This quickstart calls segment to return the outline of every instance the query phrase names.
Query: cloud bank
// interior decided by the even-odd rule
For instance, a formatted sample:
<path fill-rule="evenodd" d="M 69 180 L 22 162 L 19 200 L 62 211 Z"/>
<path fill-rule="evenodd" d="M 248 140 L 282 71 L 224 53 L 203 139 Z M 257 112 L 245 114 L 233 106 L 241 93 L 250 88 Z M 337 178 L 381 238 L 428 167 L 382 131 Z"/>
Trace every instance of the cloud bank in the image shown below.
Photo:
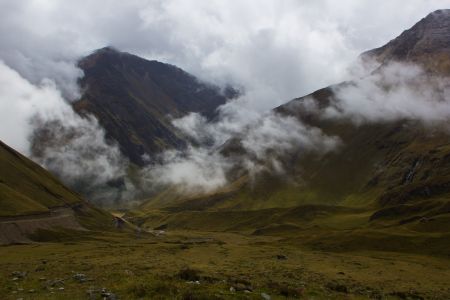
<path fill-rule="evenodd" d="M 193 146 L 183 153 L 169 152 L 165 154 L 166 174 L 154 166 L 156 178 L 173 178 L 177 182 L 188 182 L 191 174 L 206 186 L 220 186 L 225 180 L 228 167 L 239 164 L 248 168 L 265 155 L 269 157 L 275 151 L 290 151 L 291 147 L 313 149 L 336 144 L 335 139 L 292 120 L 271 115 L 264 117 L 267 111 L 291 99 L 308 93 L 314 90 L 350 78 L 349 67 L 359 52 L 379 46 L 394 37 L 430 12 L 450 5 L 450 0 L 412 0 L 407 2 L 399 0 L 376 2 L 355 0 L 331 1 L 258 0 L 236 1 L 159 0 L 103 1 L 82 0 L 74 2 L 51 0 L 36 0 L 16 1 L 0 0 L 0 120 L 0 139 L 26 154 L 30 154 L 30 139 L 38 124 L 45 130 L 45 124 L 54 124 L 59 131 L 47 150 L 40 149 L 41 157 L 34 157 L 42 164 L 53 169 L 70 183 L 83 175 L 83 170 L 89 173 L 99 172 L 98 180 L 104 183 L 117 181 L 126 171 L 126 162 L 120 157 L 117 147 L 104 139 L 104 133 L 95 120 L 78 118 L 67 103 L 78 98 L 80 93 L 77 81 L 83 74 L 76 66 L 76 61 L 93 50 L 108 45 L 152 59 L 157 59 L 177 65 L 205 80 L 242 87 L 244 95 L 220 108 L 220 121 L 208 125 L 200 115 L 189 115 L 173 123 L 206 147 L 200 148 Z M 406 98 L 419 96 L 399 89 L 384 95 L 375 80 L 358 82 L 355 86 L 339 91 L 340 105 L 326 112 L 330 118 L 338 114 L 358 118 L 378 119 L 391 115 L 394 119 L 405 112 L 400 107 Z M 244 132 L 249 135 L 241 142 L 248 154 L 245 161 L 231 162 L 225 157 L 217 157 L 214 151 L 230 138 Z M 436 103 L 437 114 L 424 104 L 409 108 L 408 113 L 419 117 L 423 114 L 445 117 L 445 107 Z M 376 113 L 368 114 L 368 106 L 373 104 L 382 105 L 381 98 L 393 97 L 397 104 L 388 108 L 381 106 Z M 71 137 L 70 143 L 62 145 L 67 136 Z M 380 98 L 371 99 L 373 93 L 381 94 Z M 361 89 L 368 92 L 361 95 Z"/>
<path fill-rule="evenodd" d="M 101 191 L 106 184 L 124 176 L 127 166 L 127 161 L 123 159 L 116 144 L 106 141 L 104 132 L 94 117 L 83 118 L 76 114 L 58 89 L 56 83 L 48 79 L 43 80 L 39 85 L 34 85 L 0 61 L 0 94 L 2 98 L 0 102 L 0 110 L 3 115 L 0 128 L 0 135 L 2 139 L 13 145 L 17 150 L 30 157 L 58 175 L 64 182 L 94 198 L 102 198 L 96 190 Z M 32 139 L 38 139 L 40 143 L 32 143 Z M 116 199 L 117 195 L 111 198 Z"/>
<path fill-rule="evenodd" d="M 450 5 L 450 0 L 412 0 L 407 2 L 396 0 L 379 3 L 355 0 L 332 1 L 328 0 L 310 1 L 287 0 L 282 2 L 271 0 L 224 1 L 220 0 L 205 1 L 189 0 L 135 0 L 127 1 L 109 0 L 101 2 L 86 0 L 72 2 L 53 0 L 34 0 L 16 1 L 0 0 L 0 58 L 33 84 L 39 84 L 44 77 L 56 82 L 63 95 L 68 98 L 77 98 L 76 79 L 82 75 L 73 62 L 95 49 L 109 45 L 152 59 L 159 59 L 179 66 L 203 79 L 238 84 L 253 94 L 248 99 L 253 110 L 265 111 L 293 98 L 342 80 L 347 66 L 360 52 L 379 46 L 396 36 L 433 10 Z"/>
<path fill-rule="evenodd" d="M 195 113 L 174 121 L 175 125 L 195 139 L 212 141 L 212 144 L 204 144 L 200 146 L 190 146 L 186 151 L 179 151 L 173 150 L 163 153 L 160 162 L 149 166 L 143 171 L 143 177 L 154 185 L 175 186 L 182 192 L 193 193 L 204 193 L 211 192 L 226 185 L 237 178 L 237 174 L 250 176 L 252 181 L 263 172 L 268 172 L 283 175 L 286 167 L 283 161 L 288 155 L 302 155 L 313 151 L 317 154 L 324 154 L 337 149 L 341 142 L 338 137 L 326 135 L 318 128 L 308 126 L 300 122 L 294 117 L 286 116 L 271 112 L 246 125 L 241 124 L 239 133 L 230 130 L 220 122 L 208 124 L 205 119 Z"/>
<path fill-rule="evenodd" d="M 348 118 L 358 124 L 366 122 L 386 122 L 404 119 L 409 120 L 417 120 L 427 124 L 433 124 L 447 122 L 450 117 L 450 82 L 448 78 L 425 72 L 420 66 L 393 62 L 379 69 L 370 75 L 361 79 L 355 80 L 348 84 L 337 86 L 334 91 L 336 101 L 324 111 L 323 118 Z"/>

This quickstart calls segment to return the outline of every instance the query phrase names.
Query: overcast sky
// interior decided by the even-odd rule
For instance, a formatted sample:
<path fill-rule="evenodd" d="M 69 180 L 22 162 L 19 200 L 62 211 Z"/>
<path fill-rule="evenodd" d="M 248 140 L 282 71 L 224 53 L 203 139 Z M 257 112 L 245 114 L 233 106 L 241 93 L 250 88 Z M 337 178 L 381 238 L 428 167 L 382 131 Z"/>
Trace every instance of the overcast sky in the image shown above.
<path fill-rule="evenodd" d="M 433 10 L 450 7 L 450 0 L 385 0 L 379 1 L 357 0 L 309 0 L 304 1 L 288 0 L 247 0 L 239 1 L 217 0 L 106 0 L 102 1 L 86 0 L 69 1 L 33 0 L 0 0 L 0 59 L 34 84 L 39 83 L 45 77 L 56 80 L 66 97 L 77 97 L 73 79 L 81 74 L 72 66 L 75 59 L 105 45 L 112 45 L 122 50 L 175 64 L 204 79 L 218 81 L 230 81 L 250 89 L 264 87 L 271 106 L 273 101 L 285 101 L 341 79 L 345 74 L 345 67 L 362 51 L 380 46 L 398 35 Z"/>

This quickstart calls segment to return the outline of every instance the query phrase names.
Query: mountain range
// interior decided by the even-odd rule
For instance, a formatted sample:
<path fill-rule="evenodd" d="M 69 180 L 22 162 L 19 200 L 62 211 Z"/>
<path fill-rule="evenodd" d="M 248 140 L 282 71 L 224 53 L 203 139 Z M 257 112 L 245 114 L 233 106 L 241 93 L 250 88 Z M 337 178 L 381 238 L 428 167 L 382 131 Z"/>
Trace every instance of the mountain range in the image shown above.
<path fill-rule="evenodd" d="M 96 207 L 95 202 L 78 192 L 86 181 L 68 187 L 53 174 L 0 141 L 0 246 L 1 281 L 0 294 L 6 299 L 23 295 L 44 299 L 170 299 L 448 299 L 450 229 L 450 140 L 448 116 L 442 103 L 448 102 L 450 67 L 450 9 L 432 12 L 386 45 L 360 54 L 361 61 L 370 67 L 358 78 L 326 87 L 278 106 L 218 147 L 207 148 L 211 157 L 235 163 L 223 172 L 228 183 L 213 190 L 187 190 L 175 184 L 168 184 L 132 206 Z M 71 105 L 81 118 L 96 118 L 111 145 L 118 145 L 121 154 L 130 164 L 127 171 L 137 177 L 167 150 L 185 150 L 190 145 L 201 146 L 173 125 L 171 120 L 197 112 L 212 122 L 220 118 L 219 107 L 241 95 L 232 87 L 223 88 L 202 81 L 175 66 L 142 58 L 107 46 L 78 61 L 84 75 L 79 82 L 83 95 Z M 253 154 L 246 138 L 268 121 L 298 125 L 279 129 L 275 135 L 300 137 L 297 142 L 278 152 L 285 139 L 270 143 L 263 156 Z M 45 132 L 32 138 L 34 149 L 43 149 L 52 137 Z M 75 133 L 71 131 L 58 141 L 63 143 Z M 126 184 L 120 179 L 107 184 L 119 186 Z M 249 162 L 257 166 L 257 172 L 248 169 Z M 319 151 L 322 145 L 329 145 L 328 151 Z M 274 136 L 262 134 L 262 141 Z M 46 130 L 58 129 L 47 123 Z M 422 101 L 420 106 L 410 100 Z"/>
<path fill-rule="evenodd" d="M 229 186 L 212 193 L 181 198 L 171 191 L 167 191 L 145 202 L 141 207 L 144 211 L 164 210 L 174 212 L 187 211 L 252 211 L 266 209 L 288 208 L 309 210 L 311 205 L 324 205 L 324 215 L 332 207 L 341 207 L 362 210 L 368 224 L 384 223 L 419 225 L 424 226 L 424 220 L 442 218 L 444 223 L 448 221 L 450 184 L 450 152 L 448 132 L 441 125 L 433 126 L 413 119 L 401 118 L 385 121 L 356 123 L 350 118 L 322 118 L 328 109 L 335 106 L 337 101 L 336 91 L 354 83 L 346 82 L 321 89 L 309 95 L 295 99 L 275 109 L 277 115 L 294 117 L 308 126 L 319 128 L 325 135 L 339 137 L 342 143 L 338 150 L 322 155 L 311 153 L 304 155 L 299 152 L 293 151 L 277 158 L 284 163 L 286 174 L 281 176 L 271 173 L 264 173 L 255 180 L 246 175 L 232 178 L 232 182 Z M 450 72 L 447 68 L 450 56 L 450 33 L 449 10 L 440 10 L 430 14 L 400 36 L 381 47 L 362 54 L 362 58 L 375 60 L 381 63 L 375 73 L 390 64 L 399 62 L 423 66 L 430 76 L 449 76 Z M 238 138 L 221 150 L 238 156 L 244 151 Z M 305 108 L 305 102 L 311 107 L 311 99 L 317 109 L 313 112 Z M 278 220 L 279 224 L 285 224 L 284 220 Z"/>
<path fill-rule="evenodd" d="M 382 222 L 417 225 L 428 219 L 441 218 L 444 223 L 450 210 L 450 203 L 447 199 L 450 192 L 450 149 L 447 131 L 440 126 L 427 125 L 415 119 L 401 118 L 385 121 L 356 123 L 350 118 L 322 118 L 330 107 L 335 107 L 338 100 L 337 90 L 356 83 L 344 82 L 296 99 L 274 109 L 273 113 L 282 117 L 293 117 L 307 126 L 319 129 L 324 135 L 338 137 L 342 144 L 336 150 L 328 153 L 299 153 L 300 149 L 274 155 L 283 165 L 285 173 L 262 172 L 255 178 L 235 169 L 228 175 L 230 182 L 227 186 L 207 193 L 180 194 L 174 186 L 143 202 L 139 208 L 131 213 L 149 221 L 155 211 L 171 214 L 202 212 L 252 211 L 278 209 L 310 210 L 312 205 L 324 213 L 331 209 L 358 210 L 367 218 L 367 225 Z M 182 149 L 190 141 L 172 125 L 171 119 L 196 111 L 211 120 L 217 116 L 217 108 L 239 94 L 232 88 L 224 89 L 202 82 L 177 67 L 155 61 L 150 61 L 108 47 L 96 51 L 78 62 L 86 75 L 79 82 L 85 93 L 72 105 L 80 115 L 93 114 L 105 130 L 107 138 L 117 142 L 123 155 L 137 166 L 145 165 L 144 154 L 154 155 L 166 149 Z M 450 76 L 447 66 L 450 55 L 450 34 L 449 10 L 441 10 L 432 13 L 395 39 L 381 47 L 361 54 L 364 61 L 370 59 L 380 63 L 374 74 L 391 63 L 399 62 L 422 65 L 430 76 Z M 27 191 L 6 182 L 8 176 L 4 175 L 5 211 L 10 215 L 48 212 L 52 207 L 83 203 L 79 195 L 72 193 L 59 183 L 52 184 L 52 188 L 63 189 L 57 192 L 39 182 L 48 175 L 32 180 L 43 196 L 29 195 Z M 218 149 L 226 156 L 242 155 L 244 151 L 240 138 L 236 137 Z M 5 145 L 1 145 L 5 156 L 25 161 Z M 19 166 L 9 162 L 3 170 L 16 170 Z M 305 108 L 312 100 L 316 110 L 312 111 Z M 256 230 L 272 224 L 260 224 Z M 14 203 L 14 194 L 21 200 Z M 280 218 L 276 223 L 285 224 Z"/>

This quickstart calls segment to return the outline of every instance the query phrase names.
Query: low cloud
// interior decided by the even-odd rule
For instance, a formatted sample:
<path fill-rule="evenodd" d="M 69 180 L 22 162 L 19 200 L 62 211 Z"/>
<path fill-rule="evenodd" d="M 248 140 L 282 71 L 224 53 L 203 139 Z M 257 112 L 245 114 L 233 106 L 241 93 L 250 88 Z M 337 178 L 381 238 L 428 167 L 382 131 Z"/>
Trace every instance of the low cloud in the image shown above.
<path fill-rule="evenodd" d="M 346 84 L 339 85 L 334 88 L 335 101 L 325 111 L 323 117 L 328 118 L 349 118 L 357 124 L 371 122 L 384 122 L 404 119 L 420 121 L 429 124 L 448 121 L 450 117 L 450 81 L 446 78 L 424 71 L 420 66 L 394 62 L 381 67 L 370 75 Z"/>
<path fill-rule="evenodd" d="M 297 151 L 300 152 L 305 151 L 327 152 L 335 148 L 339 143 L 339 138 L 326 136 L 319 128 L 308 126 L 300 122 L 294 117 L 281 115 L 276 113 L 272 113 L 264 116 L 254 124 L 251 125 L 248 131 L 246 131 L 241 143 L 246 152 L 250 154 L 259 160 L 265 160 L 270 155 L 274 157 L 281 156 L 287 152 Z"/>
<path fill-rule="evenodd" d="M 209 192 L 226 185 L 228 181 L 226 174 L 232 166 L 232 162 L 218 153 L 207 148 L 190 146 L 186 151 L 178 151 L 174 150 L 165 152 L 160 163 L 149 166 L 141 172 L 142 177 L 147 186 L 146 189 L 156 189 L 167 186 L 173 186 L 178 188 L 180 192 Z"/>
<path fill-rule="evenodd" d="M 249 124 L 233 124 L 233 128 L 227 128 L 227 120 L 223 122 L 208 123 L 204 118 L 195 114 L 173 121 L 187 133 L 191 133 L 194 140 L 209 140 L 211 143 L 200 146 L 191 146 L 185 151 L 177 151 L 173 150 L 163 153 L 160 163 L 150 165 L 144 172 L 146 180 L 157 186 L 177 186 L 181 192 L 210 192 L 222 187 L 236 179 L 236 174 L 248 175 L 253 179 L 264 171 L 280 174 L 285 174 L 285 167 L 283 160 L 286 155 L 292 154 L 301 155 L 313 151 L 318 154 L 322 154 L 335 150 L 340 143 L 340 138 L 326 135 L 318 128 L 306 126 L 293 117 L 285 116 L 273 112 L 261 116 Z M 239 128 L 239 133 L 234 130 Z"/>
<path fill-rule="evenodd" d="M 123 199 L 126 188 L 125 180 L 128 163 L 123 157 L 116 143 L 105 140 L 105 133 L 93 116 L 82 118 L 75 114 L 70 108 L 65 111 L 61 112 L 63 117 L 35 115 L 32 119 L 33 129 L 31 158 L 39 163 L 62 179 L 65 183 L 88 197 L 92 200 L 101 202 L 106 205 L 114 201 L 119 202 Z M 130 190 L 125 194 L 131 197 Z"/>
<path fill-rule="evenodd" d="M 63 98 L 55 83 L 49 79 L 43 80 L 36 86 L 0 61 L 0 110 L 3 114 L 0 135 L 5 142 L 58 175 L 65 183 L 88 195 L 101 200 L 116 200 L 117 196 L 107 192 L 110 186 L 117 192 L 124 183 L 116 183 L 115 187 L 108 184 L 124 177 L 128 163 L 122 157 L 116 144 L 106 141 L 104 132 L 95 118 L 91 117 L 82 118 L 74 112 L 71 106 Z M 107 194 L 108 199 L 104 199 Z"/>
<path fill-rule="evenodd" d="M 305 124 L 297 118 L 272 112 L 267 114 L 251 114 L 245 119 L 245 106 L 240 106 L 239 99 L 222 106 L 219 120 L 211 123 L 198 114 L 191 114 L 172 123 L 199 144 L 203 143 L 203 147 L 189 147 L 187 152 L 172 151 L 166 154 L 162 164 L 151 166 L 147 171 L 158 175 L 152 177 L 152 181 L 184 187 L 184 190 L 196 190 L 211 191 L 230 183 L 229 171 L 242 170 L 253 178 L 264 171 L 280 174 L 286 173 L 283 159 L 294 153 L 298 155 L 313 152 L 319 155 L 332 151 L 338 151 L 342 143 L 338 136 L 328 136 L 319 129 Z M 324 120 L 337 119 L 351 120 L 354 124 L 389 122 L 400 120 L 414 120 L 429 125 L 447 123 L 450 118 L 450 82 L 447 78 L 427 72 L 417 65 L 393 62 L 382 66 L 373 71 L 374 64 L 370 64 L 370 70 L 361 65 L 357 74 L 358 78 L 332 87 L 333 95 L 331 102 L 325 107 L 319 107 L 317 100 L 311 97 L 289 103 L 289 109 L 294 112 L 304 111 L 315 114 Z M 231 155 L 227 155 L 227 149 L 233 151 Z"/>

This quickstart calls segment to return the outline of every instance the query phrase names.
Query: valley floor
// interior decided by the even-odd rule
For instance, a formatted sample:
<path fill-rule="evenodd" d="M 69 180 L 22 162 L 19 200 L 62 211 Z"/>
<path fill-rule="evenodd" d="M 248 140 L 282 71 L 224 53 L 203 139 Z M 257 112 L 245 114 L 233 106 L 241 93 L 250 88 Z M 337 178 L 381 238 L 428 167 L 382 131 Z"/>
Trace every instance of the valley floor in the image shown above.
<path fill-rule="evenodd" d="M 0 247 L 0 299 L 255 299 L 368 299 L 450 299 L 450 261 L 449 257 L 376 251 L 357 251 L 335 252 L 314 250 L 302 245 L 299 240 L 277 237 L 249 235 L 234 233 L 189 231 L 175 231 L 147 233 L 90 233 L 73 231 L 69 240 L 66 234 L 51 236 L 59 242 L 38 243 Z M 41 239 L 46 236 L 43 232 Z"/>

